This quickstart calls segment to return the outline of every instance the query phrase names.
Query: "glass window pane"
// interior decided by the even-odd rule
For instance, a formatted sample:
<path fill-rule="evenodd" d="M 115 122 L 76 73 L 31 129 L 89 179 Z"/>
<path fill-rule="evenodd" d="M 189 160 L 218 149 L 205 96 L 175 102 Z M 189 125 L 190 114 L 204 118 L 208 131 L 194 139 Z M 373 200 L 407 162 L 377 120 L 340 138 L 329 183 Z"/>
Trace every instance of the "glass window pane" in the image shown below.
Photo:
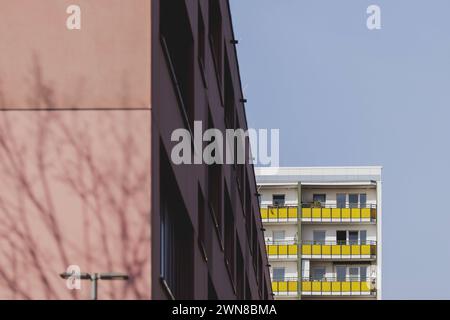
<path fill-rule="evenodd" d="M 359 274 L 360 268 L 356 267 L 349 267 L 349 275 L 350 281 L 358 281 L 359 279 Z"/>
<path fill-rule="evenodd" d="M 284 281 L 285 277 L 285 268 L 281 267 L 275 267 L 277 268 L 273 268 L 273 280 L 276 281 Z"/>
<path fill-rule="evenodd" d="M 325 267 L 315 267 L 312 271 L 312 276 L 314 281 L 318 281 L 325 280 L 325 274 L 326 272 Z"/>
<path fill-rule="evenodd" d="M 357 194 L 349 194 L 349 204 L 350 208 L 357 208 L 358 206 L 358 201 L 359 195 Z"/>
<path fill-rule="evenodd" d="M 360 233 L 360 244 L 366 244 L 367 242 L 367 231 L 365 230 L 361 230 Z"/>
<path fill-rule="evenodd" d="M 279 230 L 277 231 L 273 231 L 273 241 L 276 242 L 281 242 L 285 240 L 285 231 L 283 230 Z"/>
<path fill-rule="evenodd" d="M 362 208 L 366 208 L 367 202 L 367 195 L 365 194 L 360 194 L 360 207 Z"/>
<path fill-rule="evenodd" d="M 337 204 L 337 208 L 345 208 L 346 204 L 346 194 L 337 194 L 336 197 Z"/>
<path fill-rule="evenodd" d="M 348 269 L 344 266 L 336 266 L 336 271 L 337 281 L 342 282 L 346 280 L 346 269 Z"/>
<path fill-rule="evenodd" d="M 326 232 L 324 231 L 315 231 L 317 230 L 313 231 L 313 240 L 315 244 L 325 244 Z"/>
<path fill-rule="evenodd" d="M 321 205 L 325 205 L 326 201 L 326 194 L 314 194 L 313 197 L 313 202 L 315 203 L 319 203 Z"/>
<path fill-rule="evenodd" d="M 349 231 L 349 244 L 353 245 L 358 244 L 358 231 Z"/>
<path fill-rule="evenodd" d="M 367 266 L 364 266 L 360 267 L 360 281 L 363 282 L 367 281 Z"/>
<path fill-rule="evenodd" d="M 280 195 L 280 194 L 275 195 L 274 193 L 273 198 L 273 202 L 272 200 L 273 206 L 284 206 L 285 204 L 285 196 L 284 194 Z"/>

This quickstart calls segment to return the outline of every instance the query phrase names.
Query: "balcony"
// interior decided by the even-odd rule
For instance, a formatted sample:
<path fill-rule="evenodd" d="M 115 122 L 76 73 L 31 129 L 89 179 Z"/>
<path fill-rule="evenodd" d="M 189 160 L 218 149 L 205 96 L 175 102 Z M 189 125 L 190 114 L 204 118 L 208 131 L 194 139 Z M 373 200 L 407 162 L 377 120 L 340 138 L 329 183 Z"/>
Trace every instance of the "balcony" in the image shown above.
<path fill-rule="evenodd" d="M 334 222 L 338 223 L 345 222 L 355 222 L 359 223 L 364 222 L 375 222 L 376 220 L 377 207 L 373 204 L 368 204 L 361 206 L 349 203 L 337 207 L 336 205 L 303 203 L 302 206 L 302 210 L 301 214 L 302 222 Z"/>
<path fill-rule="evenodd" d="M 376 279 L 370 279 L 364 280 L 357 278 L 353 279 L 349 277 L 345 279 L 339 279 L 329 277 L 331 278 L 324 278 L 320 280 L 314 280 L 310 278 L 305 278 L 301 281 L 302 296 L 376 296 Z"/>
<path fill-rule="evenodd" d="M 336 205 L 332 205 L 324 204 L 320 205 L 308 203 L 303 203 L 301 210 L 301 221 L 308 223 L 372 223 L 376 222 L 377 207 L 373 204 L 368 204 L 362 207 L 359 207 L 352 204 L 347 204 L 341 207 L 336 207 Z M 284 206 L 278 207 L 274 206 L 270 206 L 266 208 L 261 208 L 261 217 L 263 223 L 297 223 L 299 218 L 297 206 Z"/>
<path fill-rule="evenodd" d="M 344 241 L 345 242 L 337 241 L 326 241 L 322 243 L 318 243 L 313 241 L 302 241 L 301 250 L 302 258 L 313 259 L 357 259 L 372 260 L 376 259 L 377 248 L 376 241 L 364 241 L 360 242 Z"/>
<path fill-rule="evenodd" d="M 287 223 L 291 222 L 296 223 L 298 222 L 298 206 L 286 206 L 278 207 L 270 206 L 266 208 L 261 208 L 261 216 L 263 223 Z"/>
<path fill-rule="evenodd" d="M 272 280 L 272 290 L 275 296 L 281 296 L 286 297 L 291 296 L 293 297 L 298 296 L 298 292 L 299 284 L 298 278 L 284 278 L 286 279 Z"/>
<path fill-rule="evenodd" d="M 282 241 L 266 241 L 266 248 L 269 259 L 288 260 L 294 260 L 298 258 L 298 244 L 296 241 L 284 240 Z"/>

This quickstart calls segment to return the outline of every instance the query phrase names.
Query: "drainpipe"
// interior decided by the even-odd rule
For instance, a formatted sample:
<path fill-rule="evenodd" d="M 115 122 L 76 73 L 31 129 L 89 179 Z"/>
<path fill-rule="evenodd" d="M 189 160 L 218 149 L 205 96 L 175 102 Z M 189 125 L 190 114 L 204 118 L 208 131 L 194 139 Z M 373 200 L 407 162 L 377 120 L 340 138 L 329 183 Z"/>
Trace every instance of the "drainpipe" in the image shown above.
<path fill-rule="evenodd" d="M 298 206 L 297 221 L 297 264 L 298 282 L 297 287 L 298 285 L 298 299 L 301 300 L 302 280 L 302 261 L 301 256 L 302 258 L 301 251 L 302 247 L 301 246 L 301 241 L 302 237 L 301 230 L 302 232 L 301 223 L 302 203 L 301 198 L 302 200 L 301 187 L 301 182 L 298 182 L 297 191 Z"/>

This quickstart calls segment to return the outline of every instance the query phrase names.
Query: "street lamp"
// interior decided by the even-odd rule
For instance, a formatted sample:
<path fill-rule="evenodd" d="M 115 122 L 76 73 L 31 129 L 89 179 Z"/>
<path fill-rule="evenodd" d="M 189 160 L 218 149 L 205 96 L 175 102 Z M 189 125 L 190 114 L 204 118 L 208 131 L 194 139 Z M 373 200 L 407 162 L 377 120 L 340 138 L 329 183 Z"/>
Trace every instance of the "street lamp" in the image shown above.
<path fill-rule="evenodd" d="M 98 294 L 98 280 L 127 280 L 130 278 L 127 274 L 111 272 L 113 273 L 80 273 L 78 274 L 74 272 L 70 273 L 71 272 L 65 272 L 60 274 L 60 277 L 64 279 L 68 279 L 72 277 L 82 280 L 91 280 L 91 300 L 97 300 Z"/>

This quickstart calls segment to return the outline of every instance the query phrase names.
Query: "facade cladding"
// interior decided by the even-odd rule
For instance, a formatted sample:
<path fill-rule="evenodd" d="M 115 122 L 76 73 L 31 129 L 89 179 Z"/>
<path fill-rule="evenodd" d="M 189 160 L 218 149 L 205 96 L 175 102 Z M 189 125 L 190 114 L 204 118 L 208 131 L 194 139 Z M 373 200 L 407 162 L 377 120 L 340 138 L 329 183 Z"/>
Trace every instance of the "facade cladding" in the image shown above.
<path fill-rule="evenodd" d="M 0 230 L 0 299 L 90 299 L 90 283 L 82 280 L 80 290 L 69 290 L 67 281 L 58 276 L 70 266 L 78 266 L 81 272 L 118 272 L 128 274 L 129 280 L 99 281 L 98 299 L 252 299 L 271 298 L 270 279 L 256 193 L 255 177 L 251 166 L 174 165 L 170 160 L 172 130 L 179 128 L 192 129 L 194 119 L 223 130 L 226 124 L 244 128 L 246 124 L 235 49 L 228 1 L 76 0 L 81 10 L 81 31 L 66 28 L 67 10 L 74 2 L 67 0 L 0 0 Z"/>

